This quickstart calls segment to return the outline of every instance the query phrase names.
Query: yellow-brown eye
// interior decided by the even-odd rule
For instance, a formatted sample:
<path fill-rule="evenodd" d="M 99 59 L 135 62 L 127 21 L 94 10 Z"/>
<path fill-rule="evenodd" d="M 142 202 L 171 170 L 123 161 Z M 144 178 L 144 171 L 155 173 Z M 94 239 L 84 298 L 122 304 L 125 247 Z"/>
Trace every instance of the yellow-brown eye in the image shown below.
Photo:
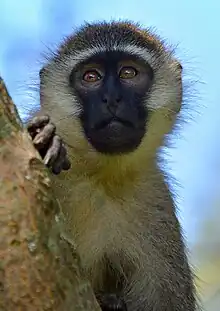
<path fill-rule="evenodd" d="M 133 67 L 124 67 L 120 70 L 119 75 L 121 79 L 130 79 L 134 78 L 137 74 L 137 70 Z"/>
<path fill-rule="evenodd" d="M 87 82 L 96 82 L 101 79 L 101 77 L 99 73 L 97 71 L 93 70 L 94 71 L 89 71 L 85 72 L 84 77 L 83 75 L 83 80 Z"/>

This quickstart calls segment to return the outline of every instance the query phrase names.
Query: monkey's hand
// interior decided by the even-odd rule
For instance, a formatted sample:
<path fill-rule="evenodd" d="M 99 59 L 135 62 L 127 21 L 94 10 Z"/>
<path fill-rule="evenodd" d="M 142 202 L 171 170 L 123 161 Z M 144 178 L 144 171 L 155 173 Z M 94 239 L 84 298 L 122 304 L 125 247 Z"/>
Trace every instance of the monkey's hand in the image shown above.
<path fill-rule="evenodd" d="M 127 309 L 125 303 L 121 297 L 120 297 L 115 294 L 98 294 L 96 297 L 99 303 L 102 310 L 103 311 L 127 311 Z"/>
<path fill-rule="evenodd" d="M 49 116 L 40 116 L 38 117 L 34 117 L 28 124 L 27 129 L 33 141 L 33 144 L 40 154 L 46 166 L 50 168 L 54 174 L 59 174 L 63 170 L 68 170 L 71 165 L 69 160 L 67 156 L 67 151 L 61 138 L 56 133 L 56 128 L 54 124 L 50 122 Z"/>

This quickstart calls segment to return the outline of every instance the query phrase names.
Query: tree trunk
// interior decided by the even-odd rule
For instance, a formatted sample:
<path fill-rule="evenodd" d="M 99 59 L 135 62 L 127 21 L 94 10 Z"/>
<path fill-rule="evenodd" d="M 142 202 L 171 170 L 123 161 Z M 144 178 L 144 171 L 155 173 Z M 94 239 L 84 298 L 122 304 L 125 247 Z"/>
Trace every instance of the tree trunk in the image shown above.
<path fill-rule="evenodd" d="M 16 108 L 11 99 L 1 78 L 0 79 L 0 311 L 84 311 L 100 310 L 89 283 L 83 276 L 80 267 L 80 262 L 75 250 L 60 233 L 59 228 L 58 214 L 59 210 L 56 202 L 53 198 L 48 174 L 26 131 L 23 127 Z"/>

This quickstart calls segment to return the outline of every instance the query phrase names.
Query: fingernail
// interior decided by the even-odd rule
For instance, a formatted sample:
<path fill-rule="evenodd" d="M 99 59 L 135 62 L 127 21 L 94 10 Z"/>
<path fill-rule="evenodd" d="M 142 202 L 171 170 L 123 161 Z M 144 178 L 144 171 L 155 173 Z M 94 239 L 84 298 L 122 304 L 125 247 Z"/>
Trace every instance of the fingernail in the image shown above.
<path fill-rule="evenodd" d="M 50 159 L 49 155 L 48 157 L 47 155 L 44 159 L 44 163 L 47 167 L 48 166 Z"/>
<path fill-rule="evenodd" d="M 43 137 L 39 136 L 41 137 L 36 137 L 33 141 L 34 144 L 36 145 L 42 143 L 43 139 Z"/>

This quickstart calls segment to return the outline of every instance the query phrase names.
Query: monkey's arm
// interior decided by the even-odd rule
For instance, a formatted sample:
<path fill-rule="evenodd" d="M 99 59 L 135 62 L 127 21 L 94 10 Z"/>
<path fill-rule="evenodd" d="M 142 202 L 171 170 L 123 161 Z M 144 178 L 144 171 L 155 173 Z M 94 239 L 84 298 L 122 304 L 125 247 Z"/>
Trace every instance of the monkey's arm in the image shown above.
<path fill-rule="evenodd" d="M 96 311 L 100 310 L 92 292 L 90 284 L 81 273 L 78 257 L 71 245 L 59 234 L 59 229 L 54 219 L 58 211 L 58 207 L 51 192 L 50 181 L 37 153 L 34 149 L 19 117 L 16 107 L 13 103 L 4 83 L 0 76 L 0 165 L 1 169 L 0 178 L 0 226 L 1 230 L 0 239 L 0 282 L 1 286 L 0 295 L 0 310 L 14 311 L 18 310 L 27 311 L 51 310 L 56 311 L 66 310 L 71 311 L 80 310 Z"/>
<path fill-rule="evenodd" d="M 62 140 L 56 133 L 56 129 L 55 125 L 50 122 L 50 118 L 46 114 L 41 116 L 36 116 L 30 120 L 27 126 L 28 131 L 33 141 L 34 146 L 39 152 L 44 162 L 47 167 L 51 168 L 53 174 L 60 174 L 62 170 L 68 170 L 70 167 L 70 162 L 68 158 L 66 149 Z M 127 311 L 124 301 L 119 297 L 117 295 L 105 293 L 104 295 L 97 295 L 97 300 L 99 303 L 102 311 Z"/>
<path fill-rule="evenodd" d="M 182 310 L 187 311 L 196 311 L 196 298 L 192 273 L 189 266 L 184 243 L 179 222 L 176 216 L 174 208 L 174 204 L 171 198 L 168 190 L 163 180 L 162 176 L 157 176 L 154 185 L 154 191 L 148 192 L 152 194 L 152 198 L 148 197 L 151 204 L 150 211 L 147 216 L 148 223 L 146 227 L 145 238 L 143 238 L 143 256 L 140 261 L 140 266 L 132 277 L 131 284 L 126 300 L 132 301 L 128 308 L 129 311 L 135 310 L 144 311 L 178 311 Z"/>

